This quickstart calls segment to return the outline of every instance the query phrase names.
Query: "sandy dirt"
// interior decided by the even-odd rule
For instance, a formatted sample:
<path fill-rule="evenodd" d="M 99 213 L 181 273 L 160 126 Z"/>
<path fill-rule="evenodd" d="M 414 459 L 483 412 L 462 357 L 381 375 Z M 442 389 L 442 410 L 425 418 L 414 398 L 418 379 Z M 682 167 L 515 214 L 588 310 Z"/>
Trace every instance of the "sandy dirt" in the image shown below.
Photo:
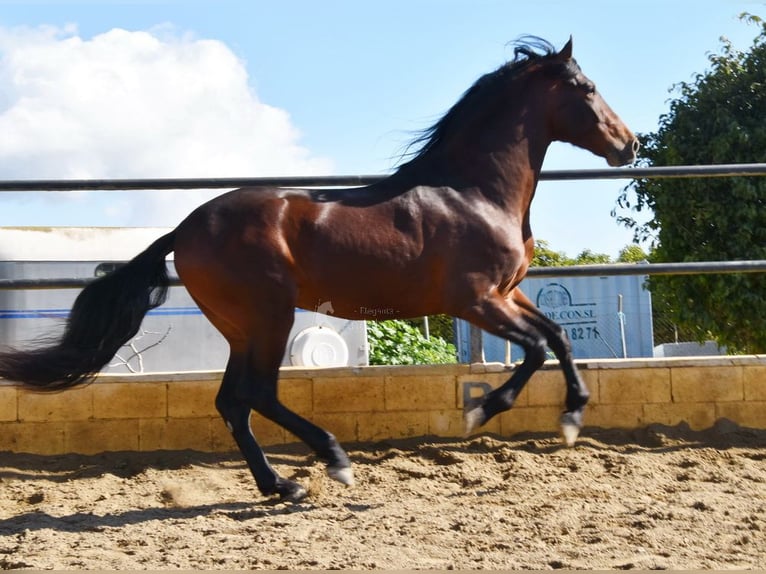
<path fill-rule="evenodd" d="M 212 455 L 189 451 L 46 457 L 0 453 L 0 569 L 336 569 L 477 569 L 665 569 L 762 568 L 766 563 L 766 431 L 750 430 L 722 421 L 709 431 L 693 432 L 684 427 L 653 426 L 636 432 L 587 429 L 574 449 L 564 449 L 553 435 L 484 436 L 458 441 L 423 439 L 348 446 L 358 483 L 350 489 L 330 480 L 302 446 L 269 449 L 271 459 L 280 472 L 309 486 L 311 496 L 299 504 L 276 503 L 261 497 L 238 454 Z"/>

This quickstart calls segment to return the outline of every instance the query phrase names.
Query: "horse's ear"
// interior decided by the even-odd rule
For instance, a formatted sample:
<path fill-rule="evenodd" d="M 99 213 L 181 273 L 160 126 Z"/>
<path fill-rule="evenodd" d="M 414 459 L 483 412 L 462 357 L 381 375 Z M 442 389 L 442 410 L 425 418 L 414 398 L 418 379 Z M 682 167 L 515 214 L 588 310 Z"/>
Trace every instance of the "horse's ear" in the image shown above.
<path fill-rule="evenodd" d="M 571 34 L 568 41 L 558 54 L 559 57 L 564 60 L 568 60 L 572 59 L 572 39 Z"/>

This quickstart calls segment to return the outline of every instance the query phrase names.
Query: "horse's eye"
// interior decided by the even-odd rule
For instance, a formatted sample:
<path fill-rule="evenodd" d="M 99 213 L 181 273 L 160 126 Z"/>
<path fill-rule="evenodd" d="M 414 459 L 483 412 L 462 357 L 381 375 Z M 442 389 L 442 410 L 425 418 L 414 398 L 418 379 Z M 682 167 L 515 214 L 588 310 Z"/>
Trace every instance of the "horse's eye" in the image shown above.
<path fill-rule="evenodd" d="M 582 87 L 583 91 L 588 95 L 594 94 L 596 92 L 596 88 L 594 84 L 591 82 L 587 82 L 582 85 Z"/>

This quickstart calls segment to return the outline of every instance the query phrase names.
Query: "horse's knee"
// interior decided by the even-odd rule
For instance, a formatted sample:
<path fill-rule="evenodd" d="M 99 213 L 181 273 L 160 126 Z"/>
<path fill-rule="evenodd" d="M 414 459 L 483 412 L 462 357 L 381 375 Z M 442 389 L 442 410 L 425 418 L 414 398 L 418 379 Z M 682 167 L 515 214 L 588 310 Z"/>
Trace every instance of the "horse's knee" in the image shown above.
<path fill-rule="evenodd" d="M 246 404 L 227 394 L 219 393 L 215 400 L 215 405 L 217 410 L 230 432 L 235 433 L 249 428 L 250 407 Z"/>
<path fill-rule="evenodd" d="M 525 360 L 532 370 L 536 370 L 544 364 L 547 356 L 546 352 L 547 342 L 544 338 L 540 338 L 534 340 L 524 347 L 525 355 Z"/>
<path fill-rule="evenodd" d="M 256 388 L 241 397 L 243 401 L 247 403 L 253 410 L 267 418 L 272 419 L 276 413 L 282 406 L 278 399 L 276 392 L 270 389 L 262 388 Z"/>
<path fill-rule="evenodd" d="M 244 412 L 249 419 L 251 410 L 268 417 L 281 407 L 274 386 L 257 381 L 252 384 L 241 384 L 220 390 L 215 401 L 216 408 L 223 418 L 242 417 Z"/>
<path fill-rule="evenodd" d="M 561 326 L 554 323 L 549 339 L 549 344 L 556 354 L 562 356 L 567 356 L 571 354 L 571 345 L 569 337 L 566 330 Z"/>

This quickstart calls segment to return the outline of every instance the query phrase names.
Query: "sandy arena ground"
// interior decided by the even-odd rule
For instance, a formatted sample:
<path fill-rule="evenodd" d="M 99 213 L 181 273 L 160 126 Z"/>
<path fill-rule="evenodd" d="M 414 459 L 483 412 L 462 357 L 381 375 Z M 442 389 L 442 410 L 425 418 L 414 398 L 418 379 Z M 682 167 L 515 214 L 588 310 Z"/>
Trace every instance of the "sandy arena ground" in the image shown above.
<path fill-rule="evenodd" d="M 195 452 L 109 453 L 96 456 L 37 456 L 0 453 L 0 569 L 383 569 L 580 569 L 702 569 L 763 568 L 766 563 L 766 431 L 750 430 L 722 421 L 709 431 L 693 432 L 684 427 L 652 427 L 634 432 L 587 429 L 574 449 L 564 449 L 553 435 L 489 436 L 449 441 L 428 438 L 348 446 L 358 483 L 350 489 L 332 481 L 302 446 L 268 450 L 278 471 L 309 486 L 311 496 L 299 504 L 276 503 L 261 497 L 238 454 L 214 455 Z"/>

